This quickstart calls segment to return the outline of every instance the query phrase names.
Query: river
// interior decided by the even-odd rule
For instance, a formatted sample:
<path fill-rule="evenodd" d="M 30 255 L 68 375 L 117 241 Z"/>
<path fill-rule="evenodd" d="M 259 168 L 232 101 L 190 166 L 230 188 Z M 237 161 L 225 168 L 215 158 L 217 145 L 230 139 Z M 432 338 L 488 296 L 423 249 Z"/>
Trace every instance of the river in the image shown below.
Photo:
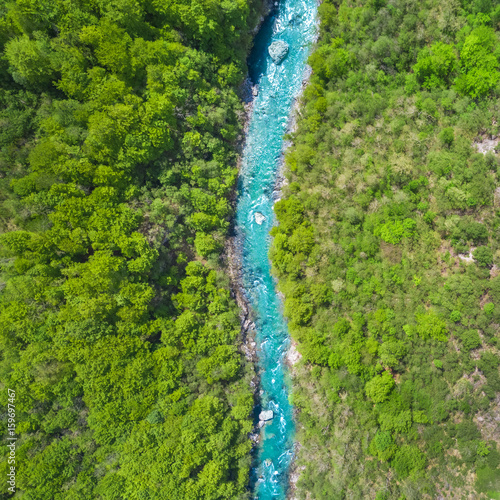
<path fill-rule="evenodd" d="M 317 0 L 281 0 L 263 24 L 255 39 L 253 49 L 248 60 L 250 77 L 253 83 L 258 85 L 258 94 L 255 98 L 249 120 L 239 179 L 236 219 L 236 239 L 242 264 L 242 283 L 247 300 L 254 313 L 258 359 L 257 370 L 260 380 L 261 405 L 255 411 L 272 410 L 275 417 L 262 428 L 252 474 L 253 496 L 261 500 L 286 498 L 289 469 L 292 460 L 295 430 L 292 406 L 289 402 L 289 379 L 285 358 L 290 342 L 286 322 L 283 316 L 281 300 L 277 294 L 268 256 L 270 241 L 269 231 L 275 222 L 273 206 L 279 194 L 276 190 L 284 143 L 283 139 L 295 100 L 300 93 L 306 70 L 306 62 L 316 30 Z M 288 56 L 278 65 L 273 62 L 268 52 L 269 45 L 276 40 L 284 40 L 289 46 Z"/>

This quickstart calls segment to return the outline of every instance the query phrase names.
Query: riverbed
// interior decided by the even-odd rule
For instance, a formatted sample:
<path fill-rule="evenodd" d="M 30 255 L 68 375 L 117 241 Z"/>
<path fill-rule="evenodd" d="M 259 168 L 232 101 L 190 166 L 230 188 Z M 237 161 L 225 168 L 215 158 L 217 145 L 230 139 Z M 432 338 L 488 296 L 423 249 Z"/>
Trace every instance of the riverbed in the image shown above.
<path fill-rule="evenodd" d="M 317 0 L 283 0 L 275 4 L 273 11 L 263 23 L 254 41 L 254 46 L 249 58 L 249 76 L 255 88 L 240 171 L 235 229 L 237 246 L 241 263 L 241 280 L 247 302 L 252 309 L 255 325 L 258 361 L 257 367 L 260 383 L 260 404 L 256 411 L 256 417 L 262 410 L 273 411 L 273 418 L 263 425 L 252 471 L 253 497 L 261 500 L 286 498 L 290 464 L 293 460 L 295 427 L 293 416 L 293 408 L 289 402 L 290 382 L 285 355 L 291 344 L 282 309 L 282 302 L 277 293 L 268 256 L 270 241 L 269 231 L 275 223 L 273 207 L 280 193 L 277 184 L 284 146 L 283 137 L 290 123 L 290 115 L 306 74 L 306 62 L 316 30 Z M 287 57 L 278 64 L 271 59 L 268 50 L 271 43 L 279 40 L 287 43 L 289 49 Z"/>

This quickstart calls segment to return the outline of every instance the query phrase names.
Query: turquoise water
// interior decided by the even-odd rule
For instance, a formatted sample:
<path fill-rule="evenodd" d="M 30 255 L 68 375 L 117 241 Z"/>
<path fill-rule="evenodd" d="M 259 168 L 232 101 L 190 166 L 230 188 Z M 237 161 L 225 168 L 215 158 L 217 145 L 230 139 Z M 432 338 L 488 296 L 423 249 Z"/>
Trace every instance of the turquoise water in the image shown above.
<path fill-rule="evenodd" d="M 257 415 L 262 409 L 274 411 L 274 418 L 262 428 L 259 447 L 256 453 L 253 474 L 253 494 L 260 500 L 285 498 L 288 481 L 288 471 L 293 455 L 294 430 L 293 409 L 288 400 L 289 392 L 285 355 L 289 345 L 287 326 L 283 317 L 281 300 L 276 293 L 274 280 L 271 275 L 268 254 L 270 242 L 269 232 L 274 223 L 273 207 L 277 194 L 275 190 L 283 147 L 283 136 L 286 131 L 293 104 L 300 91 L 305 72 L 307 56 L 315 36 L 317 0 L 281 0 L 262 27 L 257 36 L 248 62 L 250 78 L 259 85 L 259 92 L 254 101 L 248 129 L 240 174 L 236 220 L 237 241 L 241 252 L 243 275 L 242 279 L 247 298 L 255 313 L 256 339 L 259 359 L 257 369 L 260 377 L 261 405 L 256 410 Z M 267 49 L 273 40 L 283 40 L 289 44 L 289 55 L 279 66 L 271 60 Z M 255 213 L 262 214 L 265 218 L 260 226 L 256 222 Z"/>

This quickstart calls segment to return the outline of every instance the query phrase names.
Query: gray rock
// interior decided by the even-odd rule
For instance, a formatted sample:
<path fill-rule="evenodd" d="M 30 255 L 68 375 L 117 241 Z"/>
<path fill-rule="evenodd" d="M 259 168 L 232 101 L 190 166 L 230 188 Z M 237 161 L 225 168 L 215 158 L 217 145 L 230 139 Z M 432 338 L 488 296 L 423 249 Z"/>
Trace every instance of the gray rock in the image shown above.
<path fill-rule="evenodd" d="M 270 45 L 268 50 L 271 57 L 276 64 L 280 64 L 287 55 L 289 50 L 289 47 L 287 43 L 281 40 L 277 40 Z"/>
<path fill-rule="evenodd" d="M 255 220 L 255 221 L 258 225 L 262 225 L 262 224 L 266 219 L 266 218 L 263 214 L 259 212 L 255 212 L 254 216 Z"/>
<path fill-rule="evenodd" d="M 259 415 L 259 420 L 261 421 L 265 421 L 272 420 L 274 416 L 274 414 L 272 410 L 263 410 Z"/>

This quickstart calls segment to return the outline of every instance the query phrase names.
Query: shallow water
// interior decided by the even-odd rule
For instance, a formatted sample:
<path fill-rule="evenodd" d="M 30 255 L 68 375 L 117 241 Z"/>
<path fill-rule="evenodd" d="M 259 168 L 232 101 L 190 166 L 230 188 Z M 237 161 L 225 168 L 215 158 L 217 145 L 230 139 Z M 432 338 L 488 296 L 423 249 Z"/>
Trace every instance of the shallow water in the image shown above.
<path fill-rule="evenodd" d="M 317 0 L 281 0 L 273 13 L 267 18 L 257 36 L 248 62 L 250 78 L 259 85 L 259 92 L 254 101 L 248 128 L 239 181 L 236 221 L 237 242 L 242 256 L 243 285 L 249 302 L 255 312 L 256 338 L 259 359 L 257 368 L 260 377 L 261 405 L 256 411 L 256 416 L 262 409 L 274 411 L 274 418 L 262 428 L 259 448 L 256 453 L 252 479 L 254 497 L 260 500 L 286 498 L 289 466 L 293 457 L 294 428 L 293 409 L 288 400 L 289 392 L 289 383 L 285 358 L 289 345 L 287 326 L 282 313 L 282 304 L 276 292 L 268 258 L 270 239 L 269 232 L 275 221 L 272 208 L 277 196 L 275 189 L 283 148 L 283 136 L 286 131 L 294 101 L 300 92 L 305 73 L 307 56 L 315 36 L 317 5 Z M 268 47 L 274 40 L 283 40 L 289 44 L 289 54 L 281 64 L 275 65 L 268 53 Z M 256 223 L 256 214 L 262 225 Z"/>

